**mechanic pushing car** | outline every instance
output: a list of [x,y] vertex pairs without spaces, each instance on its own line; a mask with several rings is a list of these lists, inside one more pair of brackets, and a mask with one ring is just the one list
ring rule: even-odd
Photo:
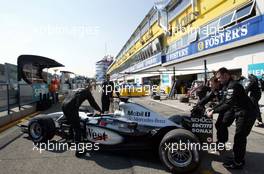
[[259,127],[263,126],[263,122],[261,116],[260,108],[259,107],[259,103],[258,103],[261,98],[261,84],[260,84],[258,79],[255,75],[251,74],[248,75],[249,83],[245,86],[245,90],[248,95],[249,93],[249,96],[256,108],[257,112],[257,116],[258,124],[257,122],[256,126]]
[[225,68],[220,68],[217,72],[216,76],[218,80],[223,86],[224,98],[221,102],[210,110],[207,111],[207,116],[211,116],[215,113],[227,112],[228,111],[233,110],[236,118],[236,129],[234,139],[233,151],[234,153],[234,159],[228,161],[224,163],[224,167],[231,169],[242,169],[245,164],[245,159],[244,159],[246,151],[247,137],[250,133],[256,119],[256,110],[254,105],[246,93],[242,85],[232,79],[229,71]]
[[[84,101],[87,100],[88,100],[91,106],[96,110],[95,112],[96,114],[100,114],[101,110],[91,93],[88,87],[81,89],[73,90],[65,99],[62,104],[62,109],[65,116],[67,120],[72,127],[74,132],[74,140],[77,145],[81,140],[81,132],[80,123],[79,112],[79,108]],[[78,158],[79,157],[83,155],[85,153],[78,150],[77,149],[75,154]]]
[[[217,137],[217,143],[225,144],[228,140],[228,127],[230,127],[234,121],[235,118],[234,113],[232,109],[229,109],[229,110],[222,112],[219,113],[215,126],[217,131],[216,133]],[[216,99],[221,103],[221,102],[224,98],[223,92],[224,90],[216,77],[214,76],[209,80],[210,84],[211,91],[203,98],[198,102],[199,107],[200,106],[203,106],[208,103],[208,102],[213,100]]]

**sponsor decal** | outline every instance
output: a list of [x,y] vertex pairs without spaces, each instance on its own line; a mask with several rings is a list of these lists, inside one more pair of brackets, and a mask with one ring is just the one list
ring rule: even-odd
[[128,110],[128,115],[131,116],[135,116],[146,117],[150,117],[150,112],[138,111],[136,111]]
[[192,133],[193,133],[199,137],[202,141],[203,142],[207,142],[209,143],[212,142],[208,140],[212,139],[213,133],[213,122],[211,118],[203,117],[201,118],[191,118],[192,126]]
[[108,139],[108,135],[104,132],[101,133],[101,132],[94,131],[92,128],[87,128],[87,134],[88,138],[93,140],[96,141],[101,140],[106,141]]
[[167,122],[165,120],[154,118],[156,119],[147,118],[133,117],[129,117],[129,120],[138,122],[153,123],[159,123],[163,124]]
[[123,137],[119,135],[119,134],[104,128],[92,126],[88,126],[87,129],[87,139],[92,142],[103,144],[105,144],[112,145],[121,143],[123,141]]

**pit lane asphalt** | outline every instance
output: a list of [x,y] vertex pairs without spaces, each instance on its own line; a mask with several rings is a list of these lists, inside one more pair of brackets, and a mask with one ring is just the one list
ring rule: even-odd
[[[156,154],[150,151],[109,151],[88,153],[85,158],[79,159],[74,156],[74,152],[70,151],[45,151],[41,153],[33,149],[34,146],[25,134],[21,134],[18,127],[15,126],[0,134],[0,173],[11,174],[23,173],[32,174],[49,174],[54,173],[58,174],[73,173],[79,174],[86,173],[116,173],[148,173],[167,173]],[[264,135],[252,132],[251,132],[248,141],[246,167],[241,171],[227,171],[222,165],[223,158],[217,154],[210,154],[204,153],[202,157],[202,162],[200,168],[195,173],[258,173],[264,173],[264,165],[260,165],[264,162],[264,156],[263,152],[264,148]],[[169,116],[181,113],[186,114],[173,108],[143,99],[132,99],[135,101],[165,116]],[[43,113],[49,113],[57,111],[60,111],[60,106],[58,105]],[[233,125],[230,129],[230,140],[233,140],[234,130]],[[99,94],[94,94],[94,95],[99,104],[100,99]],[[231,155],[228,151],[225,155]]]

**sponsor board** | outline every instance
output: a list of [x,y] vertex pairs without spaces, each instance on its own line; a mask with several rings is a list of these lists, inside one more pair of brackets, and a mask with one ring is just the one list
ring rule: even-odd
[[221,32],[216,35],[213,35],[209,37],[202,41],[198,42],[198,51],[201,51],[216,47],[227,43],[232,42],[236,40],[239,40],[247,36],[249,32],[248,30],[249,26],[248,28],[249,23],[241,26],[225,30],[224,32]]
[[33,100],[35,101],[39,101],[40,97],[40,94],[47,94],[49,92],[48,87],[48,85],[44,83],[34,83],[36,84],[32,84],[33,94]]
[[103,144],[109,145],[113,145],[121,143],[123,141],[123,137],[116,133],[112,131],[105,129],[93,126],[87,126],[86,130],[87,134],[87,139],[92,142]]
[[159,65],[163,62],[162,61],[161,53],[158,53],[158,54],[151,57],[139,63],[134,65],[123,71],[124,72],[133,72],[149,68],[150,67]]
[[264,25],[264,21],[263,19],[264,15],[260,15],[243,22],[236,24],[236,25],[219,32],[206,37],[206,38],[198,40],[194,42],[183,48],[180,48],[171,53],[167,54],[166,57],[165,61],[168,62],[192,55],[198,54],[198,53],[215,48],[226,45],[230,45],[237,41],[239,41],[255,36],[259,35],[264,33],[264,29],[262,26]]
[[[258,78],[262,78],[262,74],[264,74],[264,63],[260,63],[256,64],[252,64],[248,65],[248,74],[253,74]],[[264,61],[264,58],[263,59]]]

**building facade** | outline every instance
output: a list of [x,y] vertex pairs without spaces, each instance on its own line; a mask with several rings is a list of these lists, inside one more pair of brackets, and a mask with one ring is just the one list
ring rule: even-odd
[[106,56],[101,60],[97,62],[96,63],[96,81],[97,83],[101,83],[105,80],[105,76],[107,72],[107,70],[109,66],[110,65],[111,65],[113,61],[113,57],[109,55],[107,56]]
[[[109,67],[108,72],[112,75],[112,79],[119,82],[128,81],[144,84],[154,80],[159,81],[162,87],[171,86],[174,78],[186,82],[190,82],[194,80],[203,80],[205,71],[204,60],[206,60],[207,68],[207,72],[213,72],[221,67],[225,67],[231,70],[233,74],[247,76],[248,73],[252,73],[260,77],[264,72],[264,0],[258,0],[172,0],[165,3],[161,2],[151,9],[123,47],[116,57],[116,61]],[[171,73],[173,68],[175,68],[175,73]]]

